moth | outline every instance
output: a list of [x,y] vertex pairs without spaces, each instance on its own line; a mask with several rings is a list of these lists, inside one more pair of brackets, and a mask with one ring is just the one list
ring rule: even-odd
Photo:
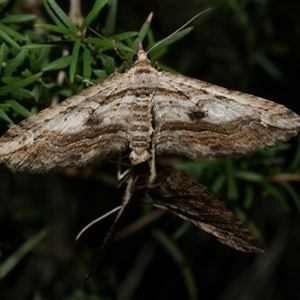
[[[259,249],[239,222],[204,187],[195,183],[178,172],[164,172],[156,177],[154,156],[164,153],[170,153],[182,155],[194,160],[212,160],[216,158],[250,154],[258,147],[266,149],[277,145],[298,134],[300,127],[300,117],[286,107],[264,99],[224,88],[199,80],[158,70],[151,66],[148,54],[143,48],[142,43],[139,43],[133,66],[126,74],[114,73],[107,79],[58,104],[43,110],[9,129],[0,139],[0,162],[15,170],[36,173],[41,173],[56,169],[84,166],[102,154],[119,153],[129,149],[130,153],[129,157],[132,168],[122,206],[113,225],[106,238],[96,262],[104,255],[115,231],[130,203],[142,192],[149,193],[160,205],[217,237],[221,242],[240,250],[255,250]],[[224,226],[223,230],[215,225],[221,221]],[[141,171],[145,165],[150,167],[145,172]]]
[[5,164],[10,168],[20,171],[39,173],[61,168],[84,166],[102,154],[119,153],[129,148],[131,164],[136,165],[151,159],[151,148],[156,154],[167,153],[180,154],[194,160],[204,159],[211,160],[221,156],[226,157],[251,154],[257,147],[268,149],[277,145],[298,134],[300,127],[300,119],[298,115],[283,106],[261,98],[220,87],[195,79],[158,70],[152,67],[140,42],[134,65],[126,74],[115,73],[106,80],[87,89],[54,106],[45,109],[9,129],[0,139],[0,162]]
[[170,153],[183,155],[194,160],[204,159],[211,160],[221,156],[226,157],[251,154],[257,147],[268,149],[277,145],[298,134],[300,127],[300,117],[286,107],[258,97],[224,88],[199,80],[158,70],[151,66],[148,53],[158,45],[183,28],[202,13],[195,16],[172,34],[145,52],[140,41],[134,60],[134,66],[126,73],[114,73],[107,79],[90,87],[58,104],[43,110],[9,129],[0,139],[0,163],[4,163],[10,168],[25,172],[42,173],[55,169],[84,166],[102,154],[120,153],[129,148],[131,165],[137,165],[152,159],[153,154]]

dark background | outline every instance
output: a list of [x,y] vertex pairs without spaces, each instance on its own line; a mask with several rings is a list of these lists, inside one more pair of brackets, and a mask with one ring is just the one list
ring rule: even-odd
[[[73,241],[76,235],[85,224],[121,204],[124,188],[116,189],[113,182],[116,170],[114,164],[100,161],[81,169],[41,175],[32,175],[10,172],[4,166],[0,166],[0,240],[3,261],[30,238],[46,226],[51,226],[51,231],[0,283],[0,299],[188,299],[188,294],[184,279],[185,264],[191,269],[196,283],[198,296],[189,299],[299,299],[300,295],[299,279],[300,267],[299,259],[300,231],[299,213],[287,194],[285,199],[291,208],[288,212],[273,197],[265,197],[262,189],[255,190],[255,202],[245,213],[258,230],[265,250],[264,254],[245,254],[224,246],[197,228],[191,227],[176,243],[185,259],[182,264],[175,260],[155,237],[155,230],[161,230],[171,237],[183,222],[177,217],[167,214],[146,227],[125,238],[117,239],[89,282],[83,289],[79,287],[101,245],[103,239],[113,221],[113,216],[108,217],[87,231],[78,242]],[[300,4],[299,0],[275,1],[140,1],[119,0],[116,33],[139,29],[149,13],[153,10],[154,16],[151,27],[157,40],[166,37],[198,12],[209,7],[213,9],[193,22],[194,30],[188,36],[171,46],[168,53],[161,62],[184,75],[204,80],[222,86],[259,96],[287,106],[299,114],[300,22]],[[124,226],[142,217],[150,207],[135,203],[126,218]],[[292,148],[286,152],[287,165],[296,151],[297,137],[291,140]],[[84,0],[83,15],[87,14],[94,1]],[[67,11],[67,1],[57,1]],[[20,5],[20,10],[28,12],[28,7]],[[297,189],[299,184],[296,180],[292,185]],[[205,181],[205,173],[200,180]],[[225,195],[220,200],[227,200]]]

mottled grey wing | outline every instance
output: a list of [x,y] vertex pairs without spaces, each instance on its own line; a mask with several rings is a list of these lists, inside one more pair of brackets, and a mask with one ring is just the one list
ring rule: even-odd
[[193,159],[213,159],[219,156],[230,156],[238,154],[250,154],[256,147],[269,148],[281,143],[298,134],[300,127],[300,117],[296,114],[283,106],[261,98],[219,87],[205,82],[190,78],[161,72],[159,80],[160,84],[153,101],[153,107],[155,123],[155,128],[153,139],[157,154],[165,152],[182,154]]
[[203,230],[215,236],[222,243],[237,250],[247,252],[262,252],[251,234],[241,221],[236,218],[232,212],[225,207],[224,203],[215,198],[207,189],[206,187],[197,183],[186,177],[180,171],[165,170],[158,175],[153,183],[148,188],[148,194],[161,206],[182,218],[192,223]]
[[122,151],[128,145],[128,124],[130,117],[130,108],[133,98],[125,93],[126,89],[122,83],[127,81],[126,74],[115,74],[103,82],[93,86],[70,98],[58,104],[48,108],[32,116],[11,128],[0,138],[0,163],[4,163],[9,167],[20,171],[35,172],[44,172],[69,166],[73,167],[85,165],[101,154]]

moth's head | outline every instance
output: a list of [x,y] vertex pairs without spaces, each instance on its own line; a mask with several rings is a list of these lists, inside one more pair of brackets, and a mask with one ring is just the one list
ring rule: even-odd
[[149,54],[146,52],[144,50],[141,42],[139,42],[138,46],[138,50],[136,54],[133,56],[133,60],[135,64],[135,66],[147,66],[151,65],[150,58]]

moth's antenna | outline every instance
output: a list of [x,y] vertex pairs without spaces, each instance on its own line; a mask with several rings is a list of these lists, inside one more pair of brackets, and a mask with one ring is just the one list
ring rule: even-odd
[[117,44],[114,40],[110,40],[100,34],[94,30],[92,28],[88,27],[90,31],[91,30],[94,33],[99,37],[104,40],[112,44],[116,52],[118,52],[117,49],[117,47],[121,49],[123,49],[129,51],[133,53],[135,53],[135,51],[134,51],[130,48],[122,44],[118,43]]
[[189,24],[195,19],[199,16],[208,11],[212,9],[211,8],[204,10],[205,11],[199,13],[192,18],[186,23],[183,25],[178,29],[174,32],[159,42],[149,49],[147,52],[148,53],[156,47],[161,44],[168,39],[178,32],[184,28]]
[[136,53],[132,49],[126,46],[119,43],[117,43],[113,40],[110,40],[101,35],[95,31],[91,28],[89,27],[90,30],[102,39],[112,44],[114,49],[114,50],[119,57],[127,64],[128,69],[130,69],[130,66],[127,59],[123,56],[121,54],[118,50],[117,47],[120,49],[123,49],[129,52]]
[[93,225],[106,217],[113,213],[121,208],[121,206],[119,206],[115,208],[107,213],[96,219],[91,222],[87,225],[80,231],[76,237],[75,241],[76,240],[77,241],[84,232]]

